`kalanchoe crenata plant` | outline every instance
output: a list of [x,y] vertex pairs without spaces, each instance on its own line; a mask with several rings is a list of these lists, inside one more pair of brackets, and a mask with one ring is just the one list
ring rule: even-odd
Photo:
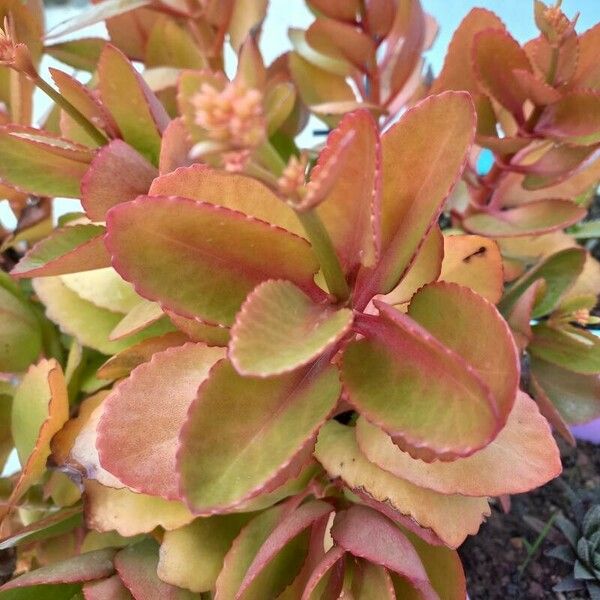
[[[38,75],[43,21],[36,6],[0,0],[7,17],[1,38],[0,190],[19,220],[15,231],[2,232],[0,323],[0,459],[16,448],[22,471],[2,482],[0,550],[17,549],[16,575],[0,589],[1,598],[190,598],[223,600],[411,598],[465,600],[465,578],[456,549],[490,515],[490,499],[533,490],[561,473],[560,455],[547,420],[568,437],[567,422],[588,421],[599,414],[600,347],[587,327],[600,290],[598,264],[566,229],[587,216],[588,190],[598,182],[592,59],[595,33],[578,34],[557,7],[534,6],[542,35],[523,51],[488,11],[472,11],[455,35],[442,75],[430,85],[420,59],[436,29],[417,0],[309,1],[316,20],[306,32],[291,31],[294,51],[265,66],[259,47],[266,1],[172,2],[107,0],[45,38],[49,39],[104,19],[110,38],[49,42],[43,49],[66,64],[93,74],[85,85],[62,70],[52,69],[53,86]],[[331,130],[319,149],[300,149],[295,141],[312,110]],[[56,102],[41,128],[31,127],[31,91],[36,85]],[[82,211],[63,215],[54,229],[49,212],[56,197],[80,199]],[[558,75],[570,47],[578,43],[587,75]],[[496,166],[484,176],[475,173],[473,162],[484,146],[496,152]],[[231,44],[238,59],[231,79],[224,70],[224,43]],[[445,211],[451,216],[451,229],[441,230]]]

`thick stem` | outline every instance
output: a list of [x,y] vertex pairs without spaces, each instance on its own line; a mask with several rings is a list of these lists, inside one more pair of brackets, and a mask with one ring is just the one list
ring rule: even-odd
[[301,223],[305,230],[318,259],[330,293],[334,295],[340,302],[349,299],[350,291],[340,263],[328,233],[320,219],[314,210],[310,210],[306,212],[301,212],[297,211],[297,215]]
[[33,81],[37,86],[58,105],[78,124],[89,134],[92,139],[100,145],[106,144],[108,140],[81,112],[39,76]]

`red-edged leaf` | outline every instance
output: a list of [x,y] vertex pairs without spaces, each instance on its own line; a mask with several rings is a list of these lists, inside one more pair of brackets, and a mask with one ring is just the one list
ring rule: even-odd
[[154,354],[162,351],[168,348],[182,345],[190,339],[182,333],[177,331],[167,333],[161,336],[149,338],[118,353],[109,359],[97,370],[96,375],[99,379],[112,380],[116,380],[128,376],[133,369],[141,364],[150,360]]
[[166,318],[162,309],[158,304],[146,301],[142,299],[138,304],[131,308],[110,334],[110,340],[116,340],[124,338],[139,332],[162,320],[166,331],[172,330],[173,328]]
[[578,36],[579,53],[575,71],[569,87],[583,89],[600,89],[600,66],[597,60],[597,49],[600,42],[600,24],[597,24]]
[[180,167],[189,166],[192,161],[189,157],[190,152],[194,144],[189,136],[183,119],[180,117],[172,120],[163,133],[159,161],[159,170],[161,174],[169,173]]
[[514,336],[517,346],[521,351],[525,349],[531,340],[533,334],[531,328],[532,312],[534,307],[545,294],[545,288],[546,284],[544,279],[540,278],[533,282],[522,294],[515,302],[507,316],[507,321],[510,326]]
[[560,474],[561,464],[559,452],[546,421],[540,414],[534,401],[523,392],[519,392],[516,402],[505,426],[494,440],[482,450],[467,458],[460,458],[452,462],[440,462],[426,463],[416,460],[395,446],[391,438],[363,418],[358,420],[356,433],[359,446],[367,458],[385,470],[416,485],[445,494],[455,494],[478,497],[522,493],[543,485]]
[[159,546],[153,539],[148,539],[130,546],[117,553],[115,557],[115,567],[122,581],[131,593],[135,600],[148,600],[154,598],[164,600],[192,600],[198,597],[190,591],[175,587],[161,581],[156,573],[159,557]]
[[365,559],[395,572],[407,579],[419,591],[424,600],[438,598],[429,581],[421,560],[411,544],[398,527],[381,514],[367,507],[361,506],[354,506],[349,509],[337,514],[331,530],[331,535],[334,542],[355,556]]
[[274,529],[259,550],[247,571],[237,593],[236,598],[241,598],[264,569],[285,547],[289,542],[311,526],[318,520],[333,512],[333,506],[323,501],[315,500],[301,506],[283,519]]
[[307,582],[304,590],[302,594],[301,600],[316,600],[324,597],[318,592],[331,591],[330,598],[338,598],[342,588],[344,571],[344,561],[343,559],[345,552],[341,547],[333,545],[325,554],[313,570]]
[[18,278],[25,277],[50,276],[97,269],[110,266],[110,258],[104,246],[103,239],[105,228],[99,225],[87,224],[79,224],[55,230],[48,236],[34,245],[12,270],[11,275]]
[[454,283],[470,288],[494,304],[500,300],[503,290],[503,273],[502,258],[497,244],[492,240],[481,236],[471,235],[452,235],[443,237],[443,258],[439,280]]
[[460,545],[469,534],[475,534],[484,518],[491,513],[486,498],[472,498],[455,495],[442,494],[416,486],[408,481],[396,477],[380,468],[366,459],[357,446],[353,428],[343,426],[334,421],[330,421],[321,429],[315,451],[315,456],[333,479],[339,478],[354,492],[358,491],[371,499],[384,504],[414,520],[423,528],[430,528],[447,545],[454,548]]
[[344,21],[354,21],[359,9],[359,2],[356,0],[309,0],[308,3],[311,7],[333,19]]
[[383,161],[382,228],[382,257],[374,270],[363,270],[359,275],[357,296],[354,303],[360,308],[364,307],[374,293],[388,293],[395,287],[412,262],[426,234],[436,221],[446,198],[450,193],[463,168],[474,135],[475,115],[469,95],[463,92],[446,92],[440,95],[429,97],[405,113],[397,124],[391,127],[382,138]]
[[201,164],[195,164],[185,168],[179,168],[172,172],[162,175],[153,181],[148,194],[152,196],[178,196],[209,203],[236,211],[272,224],[304,237],[304,232],[297,217],[292,209],[263,184],[257,180],[240,174],[234,174],[211,169]]
[[409,316],[417,322],[445,346],[463,357],[492,393],[501,423],[505,422],[512,408],[518,388],[519,374],[519,360],[517,351],[509,328],[495,306],[468,288],[451,283],[437,282],[424,287],[413,297],[408,312]]
[[586,214],[586,209],[570,201],[556,199],[532,201],[526,205],[502,211],[492,212],[482,212],[463,219],[463,227],[470,232],[492,237],[508,237],[538,235],[567,227],[581,220]]
[[0,128],[0,179],[20,191],[45,196],[60,196],[75,198],[79,197],[80,182],[89,165],[93,155],[90,148],[72,142],[47,132],[36,129],[14,125],[8,125]]
[[[0,588],[0,595],[9,598],[35,598],[40,593],[47,592],[50,586],[57,586],[57,590],[61,584],[74,584],[97,580],[110,576],[114,573],[113,558],[116,552],[112,549],[102,549],[73,557],[26,573],[8,582]],[[5,593],[14,590],[23,590],[29,588],[28,596]],[[70,597],[67,591],[64,596],[51,596],[57,598]],[[79,588],[75,587],[72,591],[73,595]]]
[[224,351],[218,348],[209,348],[202,344],[187,343],[182,346],[165,350],[152,356],[151,360],[134,369],[129,378],[119,384],[104,402],[104,411],[98,427],[97,447],[102,466],[133,490],[170,499],[177,499],[179,495],[175,472],[175,457],[179,431],[184,422],[189,407],[195,397],[198,387],[206,378],[212,365],[224,356]]
[[[295,506],[296,500],[290,503],[280,504],[259,514],[242,530],[224,559],[223,568],[218,577],[215,588],[215,600],[231,600],[236,599],[237,592],[254,558],[277,525]],[[303,534],[290,542],[285,550],[279,553],[255,580],[251,588],[241,600],[251,600],[255,598],[275,598],[292,582],[305,560],[308,547],[308,534]]]
[[[228,361],[220,361],[212,370],[208,378],[200,387],[196,401],[190,407],[186,423],[181,431],[177,462],[181,493],[193,511],[199,514],[222,512],[281,484],[284,480],[297,473],[310,454],[316,433],[336,404],[340,391],[337,369],[331,366],[325,368],[318,364],[283,375],[266,379],[240,376]],[[236,413],[239,418],[231,419],[230,415]]]
[[492,12],[483,8],[474,8],[463,19],[453,36],[448,49],[442,70],[432,85],[431,92],[435,94],[445,90],[466,90],[476,95],[479,91],[479,85],[472,67],[472,59],[474,38],[478,32],[490,29],[505,30],[504,23]]
[[430,459],[434,457],[450,459],[471,454],[489,443],[497,433],[499,427],[496,401],[490,389],[467,361],[453,350],[443,344],[418,323],[387,305],[377,302],[377,306],[383,315],[379,318],[371,317],[359,326],[365,338],[351,343],[344,352],[342,370],[344,386],[350,403],[370,420],[386,430],[413,453]]
[[[319,267],[308,242],[286,231],[240,213],[210,204],[177,197],[141,197],[134,201],[114,207],[108,214],[106,243],[117,271],[127,280],[132,282],[143,297],[160,302],[163,307],[188,317],[198,316],[208,321],[230,325],[247,294],[258,284],[265,280],[279,278],[291,281],[308,292],[315,292],[313,277]],[[250,247],[254,250],[250,253],[246,250]]]
[[102,101],[114,119],[125,140],[154,164],[157,165],[160,149],[161,135],[170,119],[164,108],[125,55],[114,46],[107,44],[103,50],[98,63],[99,87]]
[[[90,89],[69,75],[57,69],[50,68],[49,71],[61,94],[74,106],[97,128],[113,137],[117,136],[118,132],[112,118],[97,98]],[[78,135],[72,139],[94,147],[98,146],[98,142],[92,138],[69,116],[69,127]],[[63,118],[68,114],[63,112]]]
[[473,66],[479,85],[491,96],[507,109],[519,120],[523,120],[523,103],[528,97],[514,74],[514,70],[533,71],[526,53],[515,39],[506,30],[492,29],[487,29],[476,34],[473,43],[472,54]]
[[557,102],[546,107],[535,128],[535,132],[554,139],[582,145],[591,145],[600,142],[600,93],[589,90],[576,91],[566,94]]
[[229,342],[230,329],[222,325],[215,325],[204,322],[197,318],[189,318],[178,315],[170,311],[165,311],[168,316],[175,327],[188,336],[191,340],[205,343],[209,346],[215,346],[226,347]]
[[329,349],[349,331],[353,320],[352,311],[347,308],[335,309],[329,305],[316,304],[293,284],[285,281],[268,281],[261,284],[251,292],[242,306],[231,331],[231,341],[229,345],[229,358],[236,369],[241,375],[270,376],[291,371],[310,362]]
[[560,100],[561,94],[555,89],[526,69],[520,68],[513,70],[512,74],[517,84],[521,89],[524,96],[530,99],[534,104],[543,106]]
[[[359,110],[344,116],[339,125],[329,136],[326,147],[321,153],[311,176],[308,196],[305,200],[306,207],[315,204],[315,193],[322,198],[316,210],[328,231],[344,270],[349,274],[360,265],[373,266],[379,254],[380,241],[377,234],[379,227],[381,172],[381,161],[379,137],[375,121],[367,110]],[[328,173],[334,173],[335,179],[327,183]]]
[[112,600],[130,600],[133,598],[118,576],[115,575],[106,579],[85,584],[82,589],[84,600],[106,600],[109,598]]
[[117,204],[133,200],[138,196],[147,193],[152,181],[158,174],[157,169],[128,144],[120,140],[114,140],[99,150],[81,181],[82,205],[91,220],[104,221],[108,210]]

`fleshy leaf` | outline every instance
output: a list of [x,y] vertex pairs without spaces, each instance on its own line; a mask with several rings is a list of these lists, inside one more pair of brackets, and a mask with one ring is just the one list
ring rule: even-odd
[[155,353],[160,352],[168,348],[180,346],[190,339],[182,333],[177,331],[167,333],[161,336],[146,339],[116,354],[104,363],[97,371],[96,376],[101,379],[110,380],[115,380],[128,376],[134,368],[150,360]]
[[32,247],[13,269],[11,273],[14,277],[31,277],[61,275],[67,273],[91,270],[110,266],[110,258],[104,246],[103,239],[105,228],[99,225],[87,224],[77,224],[58,229]]
[[546,284],[544,279],[537,279],[530,285],[516,301],[507,315],[507,321],[510,326],[514,336],[516,345],[521,351],[525,349],[531,340],[533,334],[531,328],[531,316],[534,306],[545,293]]
[[438,600],[438,596],[431,586],[421,560],[411,544],[398,527],[381,514],[368,507],[357,505],[337,514],[330,532],[334,542],[355,556],[366,559],[370,562],[381,565],[409,580],[412,585],[420,591],[423,600]]
[[231,341],[229,345],[229,357],[237,371],[242,375],[269,376],[291,371],[310,362],[330,348],[349,331],[354,316],[349,308],[334,309],[326,305],[316,304],[294,285],[285,281],[268,281],[261,284],[251,292],[242,306],[231,331]]
[[130,546],[117,553],[115,557],[115,567],[122,581],[131,593],[135,600],[148,600],[154,598],[165,600],[197,600],[199,596],[189,591],[174,587],[160,580],[156,571],[159,558],[159,547],[155,540],[147,539]]
[[129,311],[112,331],[109,339],[114,340],[123,338],[138,332],[161,320],[164,323],[166,331],[174,329],[168,321],[164,313],[159,305],[155,303],[140,299],[140,302],[132,308]]
[[467,535],[476,533],[484,517],[489,516],[490,510],[486,498],[471,498],[455,495],[440,494],[417,486],[405,480],[397,478],[381,469],[366,459],[357,446],[353,428],[345,427],[334,421],[330,421],[321,429],[315,451],[315,455],[332,478],[340,478],[351,490],[361,490],[369,497],[390,506],[394,509],[410,517],[423,527],[432,529],[448,546],[455,548],[463,542]]
[[499,304],[499,309],[505,314],[509,314],[519,298],[536,280],[541,279],[545,281],[545,292],[542,297],[537,300],[532,311],[532,318],[538,318],[547,314],[553,310],[567,290],[572,286],[582,270],[585,262],[585,251],[580,248],[567,248],[549,256],[527,272],[509,287]]
[[129,378],[119,384],[105,400],[103,415],[99,424],[97,446],[102,466],[121,480],[132,490],[169,499],[179,499],[175,471],[175,457],[179,431],[185,420],[188,409],[195,398],[198,387],[206,378],[210,369],[216,361],[224,357],[224,351],[219,348],[209,348],[203,344],[188,343],[182,346],[168,349],[153,355],[151,360],[134,369]]
[[285,229],[302,237],[305,235],[298,219],[291,208],[258,180],[243,175],[215,170],[201,164],[195,164],[185,168],[180,168],[159,177],[153,181],[148,194],[152,196],[179,196],[213,204],[237,211]]
[[490,237],[507,237],[537,235],[568,227],[584,218],[586,214],[585,209],[570,201],[557,199],[550,199],[531,202],[523,206],[496,212],[483,212],[470,216],[463,220],[463,227],[468,231]]
[[509,328],[495,306],[468,288],[451,283],[437,282],[424,287],[413,297],[407,314],[447,347],[465,359],[471,368],[492,392],[501,424],[505,423],[512,408],[518,388],[519,374],[519,360],[517,351]]
[[[200,387],[196,401],[191,405],[186,422],[181,432],[177,459],[181,493],[194,511],[200,514],[208,514],[225,510],[255,496],[278,480],[280,475],[293,461],[296,456],[313,445],[315,433],[336,405],[340,391],[337,370],[333,367],[314,366],[269,379],[241,377],[229,362],[221,361],[212,370],[207,380]],[[238,418],[231,420],[230,415],[235,413]]]
[[94,37],[80,39],[68,40],[45,46],[44,50],[48,55],[61,62],[76,69],[91,72],[95,70],[99,57],[103,48],[106,43],[105,39]]
[[33,598],[41,598],[51,600],[69,598],[78,591],[80,583],[97,580],[111,576],[114,572],[113,559],[115,552],[111,549],[104,549],[96,551],[85,553],[26,573],[10,581],[0,588],[0,598],[9,600],[25,600]]
[[596,56],[596,52],[600,38],[600,25],[598,24],[578,36],[579,53],[575,72],[570,83],[570,87],[584,89],[600,89],[600,70]]
[[22,468],[21,473],[13,489],[7,504],[0,510],[2,514],[16,504],[30,486],[37,482],[45,470],[47,460],[51,452],[50,443],[52,436],[59,431],[68,418],[69,405],[66,385],[61,367],[54,359],[43,359],[36,365],[31,366],[23,378],[13,397],[12,410],[12,434]]
[[437,220],[444,201],[452,190],[461,172],[474,136],[475,116],[470,96],[463,92],[446,92],[437,96],[430,96],[405,113],[397,124],[388,129],[382,138],[383,172],[382,217],[382,257],[375,270],[365,270],[359,274],[358,285],[359,293],[354,303],[360,308],[365,305],[374,293],[388,293],[395,287],[412,262],[425,235]]
[[195,518],[182,502],[167,500],[159,497],[135,493],[126,488],[117,489],[103,485],[97,481],[88,478],[85,482],[85,515],[88,528],[101,532],[117,531],[122,536],[129,537],[143,533],[150,533],[159,526],[167,531],[180,528],[191,522]]
[[153,164],[158,165],[161,136],[169,121],[169,117],[161,104],[124,54],[114,46],[107,44],[103,50],[98,63],[100,95],[104,104],[114,119],[126,142],[135,148]]
[[177,197],[141,197],[134,201],[114,207],[109,213],[107,221],[108,229],[106,240],[115,267],[125,279],[134,283],[138,292],[147,299],[159,301],[162,306],[188,317],[198,316],[214,323],[231,324],[237,311],[248,293],[259,283],[267,279],[278,278],[290,280],[306,290],[314,291],[313,276],[319,267],[307,241],[283,230],[231,210],[213,205]]
[[190,338],[192,341],[203,342],[210,346],[215,346],[226,347],[229,342],[230,329],[222,325],[207,323],[197,318],[189,318],[178,315],[170,311],[165,311],[169,317],[174,326]]
[[536,126],[536,132],[551,138],[580,145],[589,145],[598,143],[600,139],[600,93],[589,90],[582,90],[566,94],[557,102],[546,107]]
[[506,30],[494,29],[487,29],[475,35],[472,51],[472,57],[474,69],[479,85],[491,96],[512,113],[520,122],[523,118],[523,104],[528,96],[514,74],[514,70],[522,70],[529,73],[533,71],[526,53],[515,39]]
[[455,494],[478,497],[522,493],[541,486],[560,474],[561,464],[558,449],[545,419],[540,415],[535,402],[524,393],[519,391],[516,402],[505,426],[494,440],[482,450],[469,457],[450,462],[439,462],[426,463],[414,459],[394,445],[392,439],[381,430],[362,418],[357,422],[356,434],[359,447],[369,460],[383,469],[418,486],[433,490],[443,494]]
[[158,174],[156,168],[130,146],[122,140],[114,140],[99,150],[82,179],[81,184],[82,205],[91,220],[104,221],[106,217],[106,212],[116,204],[133,200],[139,195],[147,193],[151,183]]
[[209,591],[213,589],[217,578],[222,568],[224,557],[242,528],[250,520],[247,514],[233,514],[231,515],[217,515],[206,518],[199,518],[182,528],[165,532],[160,550],[160,556],[157,573],[162,580],[173,585],[197,592]]
[[593,375],[600,372],[600,338],[585,330],[568,325],[560,328],[541,323],[532,327],[533,337],[528,349],[536,357],[564,368],[571,371],[585,375]]
[[[247,571],[258,552],[276,526],[291,509],[285,504],[280,504],[258,515],[245,527],[234,541],[224,560],[224,564],[216,583],[215,600],[229,600],[233,598],[238,598],[237,593]],[[297,538],[266,567],[258,578],[254,582],[248,593],[243,596],[238,600],[249,600],[276,597],[289,584],[300,570],[305,559],[307,546],[307,539],[305,535]]]
[[105,600],[109,598],[112,600],[131,600],[133,598],[118,576],[113,576],[96,582],[86,583],[83,587],[83,597],[87,600]]
[[74,336],[81,344],[95,349],[102,353],[111,355],[122,350],[148,336],[143,332],[122,340],[110,341],[110,334],[122,318],[122,315],[103,308],[98,307],[84,299],[70,289],[61,281],[60,277],[35,278],[33,286],[35,291],[46,307],[46,313],[49,318],[58,324],[62,331]]
[[500,300],[503,290],[503,273],[502,258],[498,246],[494,241],[484,237],[475,235],[452,235],[443,237],[443,258],[439,280],[458,284],[470,288],[494,304]]
[[469,455],[486,445],[497,433],[498,419],[495,401],[491,391],[465,359],[433,337],[429,332],[407,316],[382,303],[376,303],[384,316],[370,318],[364,328],[360,325],[364,338],[349,344],[344,353],[342,368],[343,381],[349,402],[370,420],[382,427],[413,452],[447,458]]
[[[273,530],[256,554],[246,573],[238,591],[237,598],[243,598],[262,573],[264,575],[265,568],[273,562],[281,552],[285,552],[286,546],[316,522],[328,516],[334,510],[332,505],[319,500],[314,500],[302,505],[282,519]],[[252,596],[256,597],[254,590]]]
[[[378,235],[379,225],[381,182],[381,154],[378,130],[374,119],[367,110],[361,110],[345,115],[338,126],[329,136],[326,147],[319,156],[318,161],[311,174],[311,182],[317,182],[327,171],[336,170],[337,176],[330,186],[316,210],[329,233],[345,273],[352,273],[361,264],[368,267],[373,266],[379,254],[379,242]],[[345,148],[338,148],[350,134],[352,136]],[[341,161],[336,165],[331,165],[337,161]]]
[[0,177],[2,181],[24,192],[45,196],[62,196],[72,198],[78,198],[80,194],[80,182],[90,163],[93,155],[90,149],[41,130],[12,125],[0,127]]
[[600,417],[600,374],[596,373],[587,375],[574,372],[535,357],[531,357],[531,371],[537,382],[563,418],[571,425],[587,423]]

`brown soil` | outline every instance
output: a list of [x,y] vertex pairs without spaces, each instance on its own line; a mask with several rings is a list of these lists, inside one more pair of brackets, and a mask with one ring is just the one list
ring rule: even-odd
[[[569,566],[544,554],[556,545],[564,543],[564,537],[553,527],[523,570],[528,555],[523,539],[533,544],[539,533],[527,521],[532,518],[544,524],[559,510],[572,519],[571,507],[560,482],[552,482],[535,492],[511,497],[511,511],[506,515],[499,506],[494,508],[492,516],[482,527],[477,536],[469,538],[459,550],[467,576],[468,589],[471,600],[535,600],[539,599],[570,600],[584,600],[587,596],[580,593],[558,594],[551,590],[569,571]],[[578,494],[600,489],[600,447],[582,442],[574,449],[559,441],[563,458],[564,471],[559,480],[567,484]]]

